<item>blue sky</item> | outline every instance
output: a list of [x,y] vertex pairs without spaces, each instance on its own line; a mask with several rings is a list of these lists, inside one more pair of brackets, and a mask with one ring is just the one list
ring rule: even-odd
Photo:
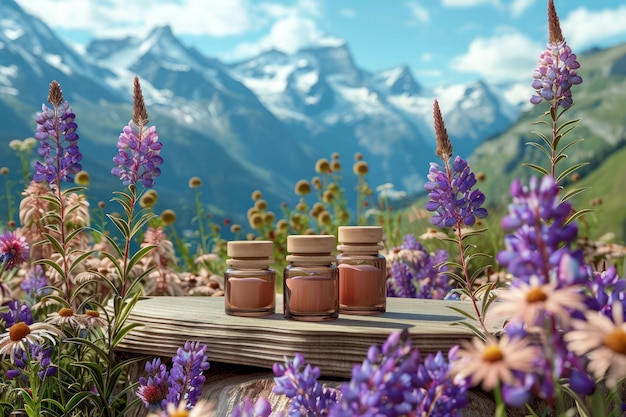
[[[372,71],[387,69],[402,64],[410,65],[419,82],[429,87],[456,83],[481,78],[493,82],[528,78],[547,39],[547,0],[203,0],[15,0],[25,9],[45,21],[64,39],[76,44],[84,44],[95,36],[119,37],[130,34],[143,35],[155,26],[169,24],[175,34],[188,46],[194,46],[209,56],[228,61],[241,60],[271,47],[288,52],[307,46],[336,42],[337,38],[347,41],[357,66]],[[626,42],[626,0],[555,0],[565,38],[576,53],[594,46],[604,47]]]

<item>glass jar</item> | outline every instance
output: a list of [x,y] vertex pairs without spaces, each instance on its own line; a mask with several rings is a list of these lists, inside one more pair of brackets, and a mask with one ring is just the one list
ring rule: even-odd
[[269,315],[275,313],[276,273],[271,267],[273,252],[273,241],[228,241],[227,246],[227,255],[232,258],[226,261],[229,266],[224,275],[225,287],[225,312],[230,315],[255,317]]
[[320,321],[336,319],[339,313],[339,283],[337,266],[333,264],[335,257],[332,253],[335,249],[337,239],[332,235],[289,235],[287,239],[287,251],[292,253],[285,258],[289,263],[284,270],[284,317],[288,319],[307,321]]
[[384,247],[381,243],[383,236],[382,228],[377,226],[343,226],[338,228],[338,239],[340,243],[337,248],[341,252],[337,257],[337,262],[339,273],[340,312],[347,314],[368,315],[386,312],[386,282],[387,278],[386,267],[386,259],[378,251]]

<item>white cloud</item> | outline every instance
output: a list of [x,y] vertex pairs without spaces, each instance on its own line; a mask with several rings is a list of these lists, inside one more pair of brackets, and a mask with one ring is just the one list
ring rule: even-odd
[[498,5],[500,0],[442,0],[442,5],[445,7],[473,7],[487,4]]
[[37,16],[53,28],[88,30],[97,35],[144,33],[146,28],[169,24],[177,34],[224,36],[244,33],[258,26],[259,21],[256,7],[247,0],[162,0],[156,8],[153,0],[118,0],[96,1],[74,0],[18,0],[21,6],[30,13]]
[[536,0],[513,0],[510,6],[511,10],[511,13],[514,18],[518,18],[519,17],[529,8],[534,4]]
[[418,23],[425,24],[429,22],[430,18],[430,14],[428,10],[417,2],[415,1],[411,1],[406,4],[409,9],[414,20]]
[[432,61],[433,57],[433,54],[429,52],[424,52],[421,56],[421,60],[424,62],[428,62]]
[[[333,46],[343,44],[343,40],[326,34],[319,30],[314,18],[320,15],[319,9],[312,8],[310,2],[301,2],[295,7],[289,8],[283,7],[280,13],[273,14],[278,18],[270,28],[269,34],[254,42],[248,42],[240,44],[232,51],[221,56],[224,60],[241,60],[258,54],[263,51],[274,49],[290,54],[308,46],[317,45],[326,45]],[[303,3],[307,3],[306,7],[300,7]]]
[[565,38],[570,46],[578,50],[585,47],[595,46],[599,42],[613,36],[626,34],[626,5],[622,5],[617,8],[592,11],[584,7],[577,8],[567,15],[566,19],[561,19],[561,27]]
[[470,43],[467,53],[453,58],[451,68],[460,72],[470,72],[478,74],[486,80],[493,82],[527,78],[530,77],[541,52],[546,47],[541,43],[537,43],[520,33],[507,28],[499,28],[493,36],[489,38],[478,37]]

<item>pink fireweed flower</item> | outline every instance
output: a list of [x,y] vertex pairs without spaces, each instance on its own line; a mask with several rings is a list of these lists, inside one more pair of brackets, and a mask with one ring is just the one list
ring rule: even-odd
[[626,324],[624,320],[623,307],[620,301],[613,303],[612,312],[612,319],[595,311],[589,310],[585,313],[585,320],[573,320],[572,325],[573,329],[564,335],[564,339],[567,343],[570,350],[580,355],[587,355],[589,359],[588,369],[597,379],[607,375],[607,384],[609,388],[613,387],[622,379],[626,377]]
[[1,235],[0,236],[0,260],[3,264],[4,270],[11,270],[17,268],[28,259],[30,254],[29,247],[25,237],[20,235],[13,231],[8,231]]
[[0,335],[0,355],[10,354],[11,362],[14,362],[15,352],[21,349],[24,351],[28,348],[29,343],[43,343],[47,338],[51,343],[56,344],[56,338],[61,338],[65,337],[64,333],[54,326],[47,323],[36,323],[29,325],[24,322],[18,322],[13,325],[4,333]]
[[527,339],[520,338],[510,339],[507,334],[498,340],[491,337],[486,342],[478,338],[474,338],[471,343],[467,341],[461,341],[461,347],[456,354],[456,360],[451,363],[450,374],[456,378],[464,378],[471,377],[473,385],[482,384],[482,388],[486,391],[490,391],[499,383],[513,384],[515,380],[514,371],[531,372],[534,367],[534,362],[538,352]]
[[538,319],[543,318],[545,314],[549,314],[556,318],[564,328],[568,327],[572,310],[585,311],[586,307],[580,285],[569,286],[557,288],[558,282],[551,282],[543,285],[537,276],[531,276],[529,284],[520,280],[517,285],[510,287],[499,293],[498,300],[488,312],[497,318],[520,319],[526,326],[533,327],[541,324]]

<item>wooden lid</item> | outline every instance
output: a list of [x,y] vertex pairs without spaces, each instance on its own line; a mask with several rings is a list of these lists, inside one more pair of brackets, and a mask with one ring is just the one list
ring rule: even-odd
[[267,258],[273,256],[273,242],[271,241],[243,240],[245,241],[231,241],[227,242],[227,255],[232,257],[241,258]]
[[289,235],[287,238],[287,251],[292,253],[305,254],[331,254],[335,249],[336,243],[336,239],[334,235]]
[[383,229],[379,226],[342,226],[338,228],[338,241],[342,243],[371,243],[376,244],[382,241],[383,237]]

